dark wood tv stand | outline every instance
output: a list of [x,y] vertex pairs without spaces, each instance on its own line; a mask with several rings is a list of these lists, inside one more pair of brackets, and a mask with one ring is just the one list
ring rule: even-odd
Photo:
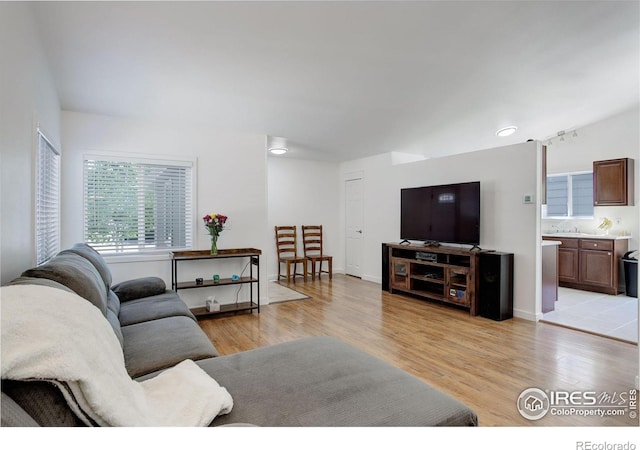
[[383,246],[388,252],[388,290],[392,293],[403,293],[468,308],[471,316],[479,315],[479,304],[477,300],[478,284],[478,262],[480,251],[463,249],[455,247],[388,243]]

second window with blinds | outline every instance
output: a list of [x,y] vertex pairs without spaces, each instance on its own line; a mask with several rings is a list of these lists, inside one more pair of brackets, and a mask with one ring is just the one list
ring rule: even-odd
[[84,156],[84,241],[103,254],[137,254],[165,250],[190,249],[192,245],[193,221],[193,161],[167,160],[158,160],[101,154]]
[[594,211],[593,200],[593,172],[577,172],[573,173],[551,175],[547,177],[547,203],[543,217],[548,218],[593,218]]

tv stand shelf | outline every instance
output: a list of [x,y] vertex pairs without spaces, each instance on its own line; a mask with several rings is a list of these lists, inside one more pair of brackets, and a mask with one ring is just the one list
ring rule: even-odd
[[479,315],[479,306],[476,297],[478,289],[478,278],[477,274],[479,251],[463,249],[454,247],[395,244],[384,244],[388,252],[389,292],[394,293],[403,293],[467,308],[472,316]]

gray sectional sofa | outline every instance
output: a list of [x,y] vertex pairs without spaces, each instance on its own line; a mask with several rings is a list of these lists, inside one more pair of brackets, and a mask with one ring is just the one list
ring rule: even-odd
[[[43,265],[27,270],[9,284],[39,284],[74,292],[96,306],[111,326],[122,347],[126,369],[132,379],[140,381],[148,379],[186,359],[193,360],[231,394],[235,404],[229,414],[216,417],[211,426],[243,423],[264,426],[474,426],[478,424],[476,414],[464,404],[403,371],[334,338],[328,337],[312,337],[222,357],[199,326],[196,319],[176,293],[167,290],[164,281],[155,277],[140,278],[113,285],[110,271],[102,256],[87,244],[75,244]],[[81,426],[82,422],[76,417],[55,385],[43,380],[21,381],[2,379],[2,426]]]

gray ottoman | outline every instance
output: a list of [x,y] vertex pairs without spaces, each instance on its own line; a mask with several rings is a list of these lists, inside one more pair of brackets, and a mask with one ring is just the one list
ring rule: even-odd
[[200,366],[230,392],[234,400],[234,408],[230,414],[217,417],[211,426],[236,423],[248,423],[260,426],[348,427],[381,426],[478,426],[477,415],[466,405],[409,374],[371,355],[334,338],[326,337],[315,337],[302,339],[236,354],[198,361]]

